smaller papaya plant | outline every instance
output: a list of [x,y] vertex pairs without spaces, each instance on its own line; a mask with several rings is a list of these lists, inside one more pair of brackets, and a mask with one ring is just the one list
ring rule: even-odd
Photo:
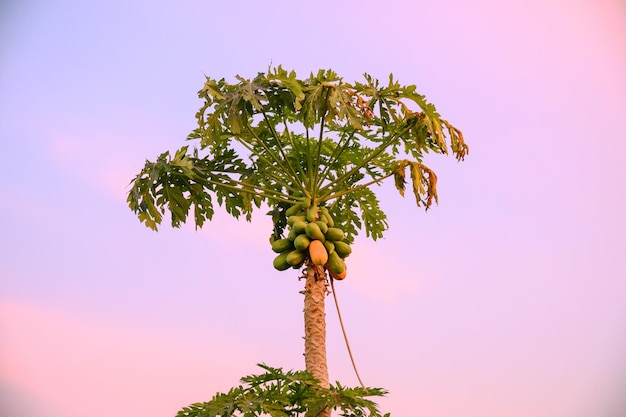
[[260,416],[287,417],[318,416],[326,410],[337,410],[345,417],[389,417],[390,414],[380,415],[377,404],[367,397],[385,396],[386,391],[379,388],[347,388],[338,383],[327,388],[320,387],[319,382],[307,371],[284,371],[280,368],[273,368],[264,364],[258,364],[266,373],[251,375],[241,378],[241,385],[232,388],[226,393],[216,393],[210,401],[192,404],[179,411],[175,417],[255,417]]
[[[321,70],[305,79],[298,79],[295,72],[278,67],[249,80],[238,76],[234,84],[208,77],[198,95],[204,103],[196,115],[198,127],[186,138],[196,146],[185,145],[173,154],[164,152],[154,162],[148,161],[132,182],[127,203],[147,227],[156,230],[168,210],[171,226],[177,227],[186,222],[190,212],[197,228],[213,218],[215,201],[234,217],[244,216],[250,222],[254,210],[265,206],[273,222],[270,238],[271,249],[275,252],[273,266],[278,270],[301,269],[304,280],[305,366],[322,389],[330,389],[326,359],[325,301],[329,280],[343,280],[347,275],[346,259],[352,251],[351,245],[360,230],[376,241],[388,227],[387,216],[381,209],[374,187],[390,178],[403,197],[409,177],[417,206],[427,209],[438,200],[436,174],[422,162],[426,153],[453,154],[460,162],[469,151],[461,132],[438,114],[434,106],[418,93],[414,85],[402,86],[390,75],[386,86],[365,73],[363,82],[347,83],[332,70]],[[331,410],[327,408],[319,415],[328,416]]]

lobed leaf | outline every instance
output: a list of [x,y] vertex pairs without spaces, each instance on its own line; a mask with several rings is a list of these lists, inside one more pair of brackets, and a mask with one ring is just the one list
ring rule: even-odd
[[342,416],[379,417],[389,416],[389,414],[381,415],[375,402],[369,398],[387,395],[386,391],[380,388],[343,387],[338,382],[327,389],[320,387],[314,377],[306,371],[284,371],[280,368],[274,368],[260,364],[266,373],[246,376],[241,379],[242,384],[232,388],[228,392],[215,394],[210,401],[195,403],[182,408],[175,417],[224,417],[228,416],[249,417],[265,416],[292,417],[315,415],[324,409],[338,410]]

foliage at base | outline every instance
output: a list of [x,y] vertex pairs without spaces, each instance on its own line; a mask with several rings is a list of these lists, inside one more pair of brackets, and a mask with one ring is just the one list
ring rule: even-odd
[[326,409],[339,410],[342,417],[390,417],[389,413],[382,415],[378,410],[377,404],[366,397],[383,396],[388,392],[380,388],[344,387],[337,382],[328,389],[320,387],[317,380],[307,371],[291,371],[285,372],[280,368],[273,368],[263,364],[259,364],[266,372],[262,374],[246,376],[241,379],[242,385],[232,388],[226,393],[218,393],[208,402],[196,403],[182,409],[175,417],[255,417],[260,416],[283,417],[316,416]]

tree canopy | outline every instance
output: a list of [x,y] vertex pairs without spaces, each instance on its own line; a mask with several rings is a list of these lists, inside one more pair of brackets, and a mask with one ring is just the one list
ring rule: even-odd
[[133,180],[127,203],[146,226],[156,231],[166,211],[170,211],[172,227],[177,227],[186,222],[190,212],[197,228],[213,218],[215,201],[234,217],[250,220],[253,211],[264,203],[270,208],[274,223],[273,235],[279,239],[286,226],[285,211],[291,206],[306,201],[326,207],[337,224],[342,224],[348,243],[362,230],[373,239],[380,238],[389,225],[372,186],[392,177],[396,188],[403,196],[409,181],[417,205],[428,209],[437,199],[437,176],[422,161],[425,153],[453,154],[460,162],[469,151],[460,131],[439,115],[435,107],[411,85],[402,86],[390,75],[386,86],[365,73],[363,82],[347,83],[332,70],[321,70],[303,80],[279,66],[250,80],[238,76],[234,84],[208,77],[198,95],[204,103],[196,115],[198,126],[187,138],[193,145],[186,145],[172,154],[164,152],[153,162],[149,161]]

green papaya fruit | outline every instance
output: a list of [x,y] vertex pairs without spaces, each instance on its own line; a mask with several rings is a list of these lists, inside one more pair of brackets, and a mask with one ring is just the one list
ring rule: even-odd
[[341,229],[332,227],[331,227],[325,232],[325,236],[328,240],[335,241],[340,241],[344,239],[344,233]]
[[289,239],[278,239],[280,240],[276,240],[271,244],[273,252],[279,253],[283,252],[289,249],[293,248],[292,243]]
[[345,263],[337,253],[338,252],[334,252],[329,255],[328,264],[329,269],[333,272],[333,273],[338,275],[343,273],[345,271],[346,267]]
[[318,207],[309,207],[306,214],[306,220],[309,222],[314,222],[318,217]]
[[294,251],[289,252],[286,257],[286,262],[291,266],[295,266],[301,264],[305,259],[307,255],[307,251],[292,250]]
[[335,250],[335,246],[333,242],[327,240],[327,241],[324,242],[324,245],[327,250],[328,253],[330,254],[334,252]]
[[319,227],[322,233],[325,235],[328,230],[329,229],[327,224],[320,220],[314,222],[319,226]]
[[287,223],[291,226],[297,221],[305,221],[306,219],[307,218],[303,215],[292,215],[287,218]]
[[335,251],[341,258],[345,258],[349,256],[352,250],[350,246],[350,245],[340,241],[336,241],[334,242],[335,246]]
[[312,201],[311,197],[306,197],[300,204],[302,209],[306,210],[307,209],[311,206]]
[[291,267],[291,266],[287,261],[287,255],[291,252],[287,251],[286,251],[276,256],[273,262],[273,264],[274,268],[280,271],[286,270],[287,269]]
[[292,229],[298,234],[304,233],[306,227],[308,223],[305,221],[297,221],[292,225]]
[[293,243],[296,250],[306,250],[310,244],[310,240],[306,234],[299,234],[295,239]]
[[327,227],[333,227],[334,225],[334,221],[331,216],[327,213],[324,213],[320,214],[321,219],[329,226]]
[[316,223],[310,223],[306,226],[305,231],[306,235],[312,240],[319,240],[323,242],[325,241],[325,237]]
[[304,211],[300,203],[293,205],[285,211],[285,215],[288,217],[295,215],[297,215],[301,212],[305,212]]
[[296,231],[292,228],[289,233],[287,237],[287,239],[293,242],[295,239],[299,234],[295,232]]

